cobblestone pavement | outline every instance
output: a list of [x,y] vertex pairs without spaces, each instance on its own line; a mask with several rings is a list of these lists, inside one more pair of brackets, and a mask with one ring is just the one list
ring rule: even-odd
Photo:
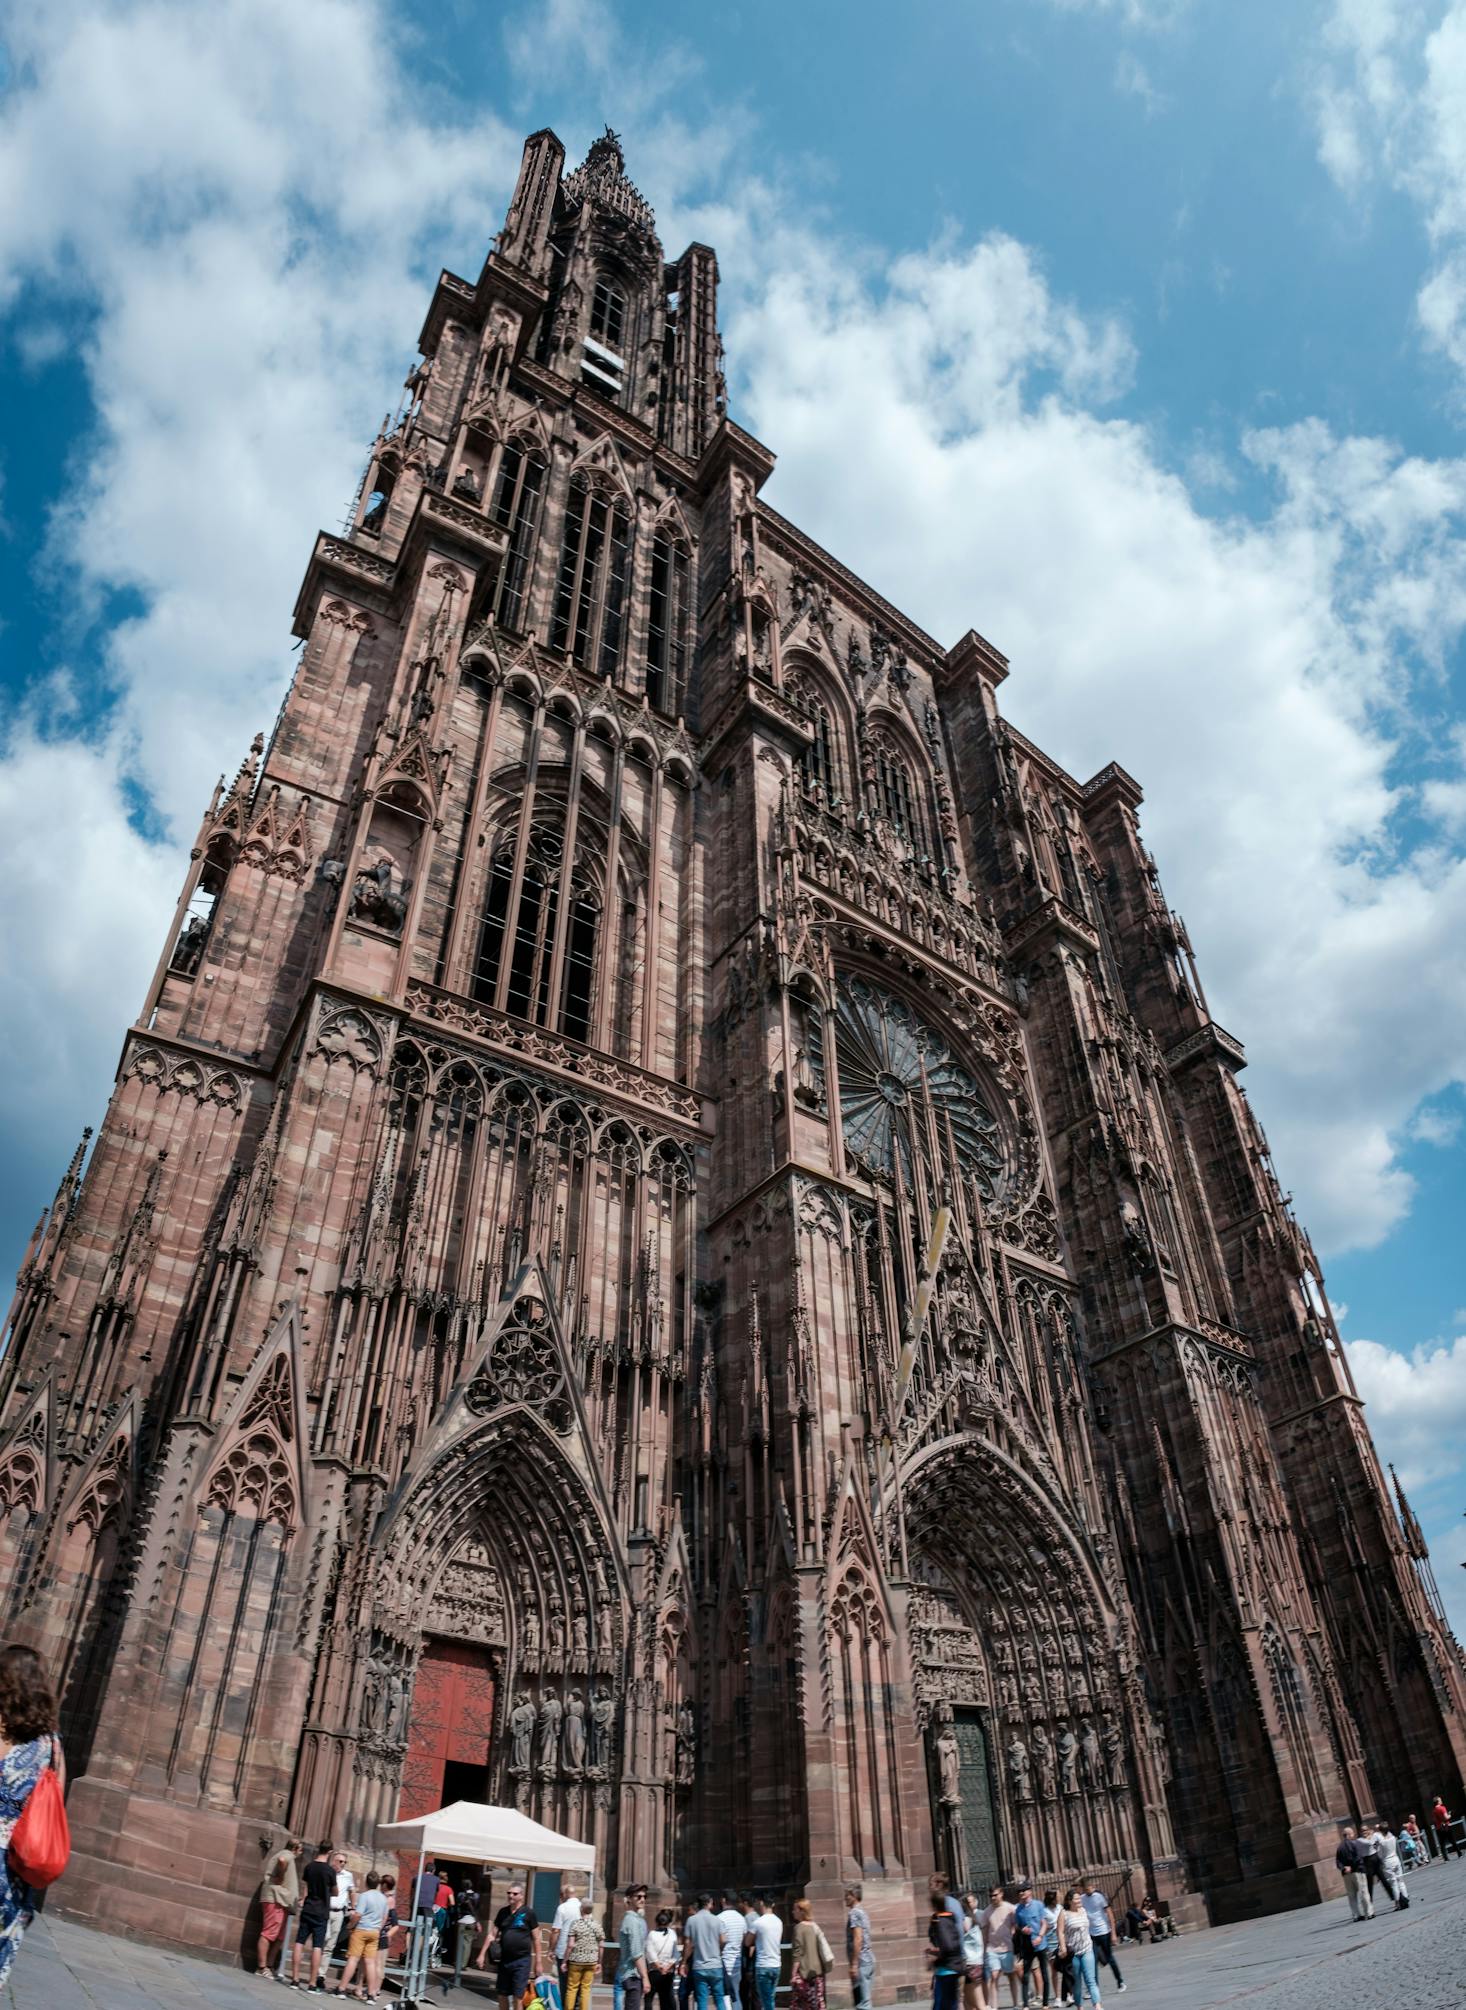
[[[1413,1876],[1409,1912],[1381,1911],[1373,1922],[1352,1922],[1344,1899],[1240,1925],[1191,1933],[1160,1946],[1120,1949],[1127,2010],[1214,2010],[1237,2004],[1248,2010],[1334,2010],[1341,2002],[1359,2010],[1459,2010],[1466,2001],[1466,1970],[1461,1951],[1466,1929],[1466,1860],[1452,1859]],[[239,2010],[300,1999],[259,1978],[68,1924],[40,1919],[27,1936],[12,1977],[13,2010]],[[492,2000],[478,1987],[448,1993],[435,1983],[431,2000],[469,2007]],[[1100,1971],[1107,2006],[1119,2004],[1112,1976]],[[600,2010],[609,2010],[610,1989],[595,1992]]]

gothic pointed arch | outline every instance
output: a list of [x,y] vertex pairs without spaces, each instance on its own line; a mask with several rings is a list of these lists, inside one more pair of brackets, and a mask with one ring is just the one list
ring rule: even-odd
[[284,1308],[226,1409],[201,1485],[201,1501],[228,1514],[277,1523],[287,1535],[307,1520],[307,1437],[304,1411],[298,1307],[294,1301]]

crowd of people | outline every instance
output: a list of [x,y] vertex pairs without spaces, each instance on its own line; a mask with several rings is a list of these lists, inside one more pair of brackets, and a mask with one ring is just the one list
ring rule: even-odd
[[1405,1910],[1411,1905],[1405,1872],[1429,1862],[1432,1853],[1461,1855],[1466,1852],[1452,1816],[1439,1795],[1432,1808],[1429,1833],[1412,1812],[1401,1824],[1397,1833],[1381,1822],[1345,1826],[1334,1859],[1343,1876],[1346,1896],[1354,1920],[1370,1920],[1376,1916],[1374,1898],[1376,1887],[1382,1887],[1395,1910]]

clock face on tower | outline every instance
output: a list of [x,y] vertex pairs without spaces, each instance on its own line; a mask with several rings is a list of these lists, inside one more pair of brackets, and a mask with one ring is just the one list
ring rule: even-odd
[[959,1168],[988,1202],[995,1198],[1007,1163],[1000,1126],[976,1080],[954,1056],[945,1037],[896,995],[861,977],[841,976],[837,988],[836,1043],[841,1118],[846,1149],[853,1161],[872,1178],[890,1181],[898,1168],[904,1186],[911,1188],[913,1149],[930,1159],[933,1146],[941,1163],[954,1154]]

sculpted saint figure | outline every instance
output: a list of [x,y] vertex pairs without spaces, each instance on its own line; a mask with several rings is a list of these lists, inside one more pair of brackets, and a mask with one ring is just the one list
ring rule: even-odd
[[1065,1796],[1078,1793],[1078,1740],[1071,1726],[1066,1724],[1059,1734],[1057,1749],[1061,1791]]
[[586,1743],[585,1705],[579,1689],[573,1689],[566,1700],[563,1732],[565,1769],[572,1774],[579,1774],[584,1766]]
[[590,1763],[593,1771],[604,1774],[609,1768],[614,1711],[614,1697],[606,1688],[598,1688],[592,1697],[590,1709]]
[[551,1689],[542,1695],[539,1712],[539,1765],[542,1773],[555,1773],[558,1756],[561,1725],[563,1710],[559,1696]]
[[536,1712],[528,1693],[520,1691],[509,1719],[511,1738],[511,1772],[527,1773],[530,1767],[531,1745],[536,1719]]
[[1007,1750],[1009,1773],[1015,1800],[1019,1802],[1026,1802],[1031,1798],[1030,1785],[1030,1758],[1027,1748],[1016,1732]]
[[949,1707],[944,1707],[934,1747],[938,1767],[941,1803],[953,1807],[960,1802],[960,1754]]
[[1099,1739],[1092,1721],[1086,1719],[1081,1727],[1081,1780],[1086,1787],[1096,1787],[1103,1783],[1102,1759]]
[[1053,1747],[1046,1727],[1041,1723],[1034,1726],[1031,1735],[1032,1754],[1038,1775],[1040,1798],[1047,1803],[1054,1798],[1056,1781]]

